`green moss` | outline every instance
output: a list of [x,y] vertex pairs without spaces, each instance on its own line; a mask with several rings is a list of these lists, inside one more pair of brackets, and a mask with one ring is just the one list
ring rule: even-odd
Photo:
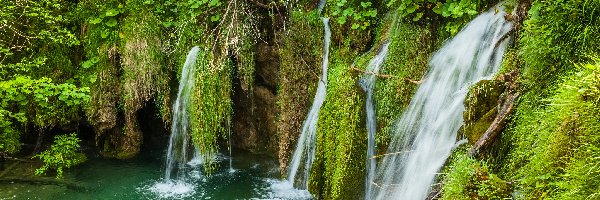
[[323,26],[317,12],[312,12],[306,13],[294,10],[291,14],[288,31],[284,32],[282,36],[283,40],[280,51],[281,62],[279,72],[280,81],[278,90],[277,103],[279,115],[277,125],[277,129],[279,140],[279,154],[278,156],[282,174],[286,172],[289,157],[294,148],[295,140],[300,133],[302,124],[305,119],[314,96],[321,71],[323,31]]
[[385,152],[390,135],[390,130],[393,126],[393,122],[399,117],[404,109],[409,105],[412,96],[419,85],[412,83],[408,80],[420,81],[425,74],[428,68],[428,60],[435,47],[435,40],[433,34],[425,27],[408,24],[396,19],[391,27],[389,52],[380,73],[395,76],[392,78],[382,78],[378,79],[375,87],[375,99],[377,114],[377,141],[379,152]]
[[450,159],[452,163],[444,169],[444,174],[441,199],[445,200],[474,199],[501,199],[510,198],[510,185],[496,175],[491,173],[487,166],[487,164],[476,160],[467,156],[465,147],[455,151]]
[[164,121],[170,121],[170,89],[169,84],[171,80],[170,71],[172,70],[170,66],[166,64],[166,59],[165,54],[162,50],[163,33],[160,28],[161,22],[158,17],[150,10],[142,6],[142,1],[138,0],[131,0],[127,2],[127,8],[132,11],[123,19],[119,34],[122,36],[120,45],[121,55],[121,63],[123,71],[122,80],[123,99],[125,107],[126,114],[135,112],[144,106],[150,99],[154,98],[159,111]]
[[253,94],[254,80],[255,66],[253,41],[249,35],[244,38],[242,38],[240,46],[237,53],[237,71],[238,77],[237,77],[240,81],[241,86],[242,90],[249,93],[249,94]]
[[350,68],[352,53],[337,51],[331,54],[330,60],[329,79],[325,103],[321,109],[319,116],[317,134],[317,147],[308,189],[320,199],[358,199],[362,197],[362,190],[356,189],[364,186],[365,163],[366,153],[366,133],[362,116],[364,100],[359,93],[360,89],[357,84],[358,77],[351,73]]
[[228,133],[231,121],[232,109],[231,90],[232,92],[232,64],[225,58],[221,58],[209,53],[208,48],[204,48],[198,55],[197,70],[195,78],[195,84],[191,99],[191,106],[187,109],[190,113],[191,121],[192,138],[196,147],[205,158],[205,172],[212,173],[216,168],[216,162],[213,157],[218,153],[219,148],[218,143],[219,139],[228,139]]
[[485,132],[492,123],[497,113],[497,106],[500,96],[504,91],[505,87],[502,82],[494,80],[482,80],[471,87],[465,99],[465,110],[463,116],[465,125],[459,130],[465,135],[469,142],[469,143],[474,144]]
[[[585,199],[597,194],[600,184],[597,180],[599,173],[591,166],[597,166],[600,162],[592,156],[598,155],[598,134],[600,130],[598,102],[598,86],[598,71],[591,69],[580,69],[580,72],[574,73],[564,77],[562,82],[550,97],[540,102],[534,100],[538,97],[531,92],[521,97],[520,103],[512,123],[502,137],[503,148],[508,156],[496,162],[500,166],[504,166],[499,170],[506,179],[515,180],[517,183],[516,188],[520,198],[577,199]],[[541,109],[535,105],[540,103],[544,105]]]
[[600,34],[596,34],[600,31],[600,1],[594,0],[582,0],[570,1],[562,0],[552,1],[534,0],[528,16],[529,18],[524,23],[524,29],[519,40],[522,45],[521,53],[525,62],[523,73],[525,86],[545,96],[550,92],[545,90],[547,87],[552,85],[563,76],[569,72],[574,70],[572,63],[590,61],[589,56],[594,54],[600,52]]

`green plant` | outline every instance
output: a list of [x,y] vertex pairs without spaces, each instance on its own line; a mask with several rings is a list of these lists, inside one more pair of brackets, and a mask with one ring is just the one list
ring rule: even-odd
[[520,55],[522,55],[524,61],[523,72],[523,79],[526,87],[531,90],[535,90],[536,93],[544,93],[548,95],[547,87],[552,85],[563,76],[576,69],[572,63],[591,62],[590,55],[598,55],[600,51],[600,33],[600,1],[594,0],[578,0],[574,1],[560,0],[550,1],[534,0],[528,14],[528,18],[524,23],[523,31],[519,40],[521,47]]
[[600,127],[600,109],[598,100],[600,96],[599,87],[600,75],[597,64],[586,64],[581,67],[573,67],[578,70],[563,76],[550,93],[551,95],[540,100],[538,94],[534,92],[530,92],[521,97],[520,103],[513,118],[513,122],[503,134],[501,144],[506,158],[497,161],[502,175],[512,180],[518,180],[515,184],[520,194],[519,198],[572,199],[592,199],[597,198],[600,183],[597,179],[600,175],[598,168],[600,161],[597,157],[600,151],[598,146]]
[[86,158],[85,154],[78,152],[80,145],[79,146],[80,139],[78,139],[76,134],[74,133],[67,135],[60,135],[56,136],[53,144],[51,148],[38,154],[33,157],[39,158],[43,161],[44,165],[40,168],[36,169],[35,174],[38,175],[44,175],[48,171],[52,169],[56,171],[56,178],[59,179],[63,177],[64,170],[80,164],[84,162]]
[[118,21],[119,15],[125,13],[124,4],[120,4],[115,8],[105,8],[104,7],[105,11],[100,13],[97,17],[91,18],[88,21],[90,24],[95,25],[102,27],[101,38],[105,39],[109,38],[115,39],[118,37],[123,37],[119,33],[118,25]]
[[377,9],[374,7],[372,2],[368,1],[344,0],[334,0],[330,5],[329,15],[335,19],[338,24],[343,25],[350,21],[351,29],[360,29],[364,30],[371,26],[377,15]]
[[365,140],[366,134],[361,113],[363,109],[364,101],[359,93],[360,89],[357,84],[358,78],[350,71],[348,62],[357,55],[347,51],[345,46],[341,50],[332,52],[329,58],[331,63],[328,74],[327,97],[319,112],[316,139],[316,151],[309,179],[309,190],[319,199],[359,199],[362,194],[356,189],[364,186],[366,146]]
[[466,148],[461,148],[455,152],[451,158],[451,164],[444,169],[444,174],[442,184],[442,199],[456,200],[461,199],[503,199],[509,197],[510,188],[508,184],[496,175],[490,172],[488,168],[488,164],[474,159],[466,155]]
[[188,109],[190,113],[192,136],[195,146],[205,158],[204,166],[207,173],[211,173],[215,171],[217,166],[214,157],[218,152],[219,148],[218,143],[219,139],[228,139],[228,131],[230,131],[231,121],[233,112],[231,95],[232,85],[231,79],[232,71],[232,64],[229,60],[222,58],[214,58],[215,55],[209,54],[204,51],[198,57],[197,70],[195,78],[195,84],[191,98],[191,105]]
[[0,109],[0,154],[4,155],[5,154],[12,154],[17,153],[20,149],[20,144],[19,139],[21,132],[12,125],[14,121],[21,123],[27,122],[25,117],[24,117],[23,113],[18,113],[14,114],[6,110]]
[[454,34],[458,32],[462,26],[468,22],[472,16],[476,15],[485,5],[486,1],[476,0],[389,0],[386,6],[393,8],[397,8],[397,10],[402,17],[414,21],[420,21],[424,16],[430,18],[434,15],[440,16],[444,18],[450,18],[446,21],[445,30],[452,34]]

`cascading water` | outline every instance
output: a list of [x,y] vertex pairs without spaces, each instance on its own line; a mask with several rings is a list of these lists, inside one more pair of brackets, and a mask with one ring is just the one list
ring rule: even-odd
[[377,76],[386,56],[388,52],[389,42],[386,42],[379,50],[378,54],[370,61],[366,69],[366,71],[370,73],[361,78],[360,83],[362,89],[366,92],[367,96],[365,104],[367,114],[366,123],[368,134],[368,144],[366,164],[366,181],[365,199],[371,199],[373,182],[375,172],[376,168],[376,160],[372,158],[375,154],[375,145],[376,123],[376,118],[374,105],[373,100],[373,93]]
[[298,185],[300,189],[307,189],[308,178],[314,157],[315,149],[315,140],[318,118],[320,109],[326,97],[328,62],[329,49],[331,32],[328,22],[329,18],[321,18],[325,28],[324,47],[324,51],[322,65],[322,75],[319,81],[317,91],[310,110],[305,121],[304,121],[301,134],[298,141],[297,146],[294,152],[291,164],[289,165],[288,176],[288,181],[294,184],[301,162],[304,161],[304,167],[302,171],[302,176]]
[[456,134],[463,122],[462,114],[464,110],[463,102],[469,86],[478,81],[496,73],[502,61],[502,57],[507,43],[502,37],[512,28],[512,24],[504,19],[505,13],[499,7],[498,10],[492,9],[482,14],[467,25],[464,29],[437,51],[430,61],[430,71],[418,89],[409,106],[397,123],[387,153],[377,174],[376,182],[377,186],[376,199],[408,199],[413,200],[426,198],[436,178],[436,174],[444,164],[450,154],[456,140]]
[[[322,73],[312,105],[306,119],[303,123],[303,127],[290,164],[289,163],[287,180],[283,181],[271,181],[270,192],[268,196],[273,199],[311,199],[312,195],[308,191],[308,180],[314,157],[316,145],[316,134],[318,118],[320,109],[324,102],[326,97],[327,79],[329,50],[331,33],[328,18],[321,18],[324,25],[324,39],[323,50]],[[321,0],[318,6],[318,12],[321,13],[326,3],[326,0]],[[300,171],[300,166],[304,161],[304,166]],[[296,180],[298,180],[297,187],[294,187]],[[300,179],[297,175],[301,175]]]
[[[189,52],[182,70],[177,98],[173,106],[173,120],[171,128],[171,133],[167,150],[165,166],[165,171],[164,180],[155,184],[150,189],[154,192],[160,194],[164,197],[180,197],[190,195],[193,191],[193,185],[186,182],[190,167],[187,166],[188,152],[191,148],[189,141],[190,137],[188,134],[189,128],[189,115],[187,111],[191,93],[195,83],[194,78],[196,61],[200,48],[195,45]],[[197,152],[190,164],[201,163],[200,157]]]

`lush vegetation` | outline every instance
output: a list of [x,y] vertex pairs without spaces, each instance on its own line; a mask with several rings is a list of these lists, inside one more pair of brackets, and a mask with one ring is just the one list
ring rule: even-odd
[[[482,160],[474,162],[484,163],[488,170],[506,183],[510,183],[512,194],[502,194],[503,198],[512,196],[521,199],[595,199],[599,197],[598,166],[598,110],[598,64],[596,57],[600,52],[598,35],[590,32],[597,32],[600,18],[597,12],[600,7],[599,1],[533,1],[515,47],[507,53],[502,71],[507,72],[517,69],[522,72],[519,82],[522,86],[522,95],[510,123]],[[467,193],[469,184],[484,184],[482,180],[459,179],[460,171],[455,169],[473,161],[459,159],[452,161],[445,179],[449,183],[443,188],[444,197],[451,199],[473,197]],[[455,152],[455,156],[460,156],[461,152]],[[485,198],[498,197],[489,195]]]
[[71,134],[65,135],[59,135],[55,137],[54,143],[51,148],[38,154],[35,156],[43,161],[44,165],[40,168],[38,168],[35,172],[36,175],[43,175],[52,170],[56,170],[56,178],[58,179],[63,178],[64,170],[72,167],[82,163],[86,160],[86,156],[82,153],[78,152],[80,147],[79,143],[80,141],[75,133]]
[[[274,115],[250,120],[248,127],[265,127],[265,118],[275,122],[275,145],[282,175],[284,173],[319,80],[323,48],[323,17],[329,17],[332,33],[329,78],[326,100],[320,112],[317,137],[317,152],[309,183],[310,192],[322,199],[361,199],[365,173],[366,131],[364,127],[364,95],[357,82],[364,74],[362,70],[384,42],[390,42],[389,51],[375,88],[378,154],[385,152],[394,122],[410,102],[411,97],[428,68],[427,62],[433,51],[480,12],[489,9],[499,10],[494,0],[330,0],[319,10],[318,1],[301,0],[289,1],[252,0],[246,1],[202,0],[83,0],[79,1],[53,0],[26,1],[0,0],[0,157],[30,154],[21,144],[37,139],[34,154],[46,146],[50,148],[34,157],[45,163],[35,174],[56,171],[56,177],[62,177],[66,169],[85,161],[76,135],[88,134],[89,144],[95,145],[102,156],[123,159],[131,158],[139,153],[147,133],[142,132],[145,123],[140,116],[141,110],[148,110],[168,129],[171,119],[171,107],[179,74],[188,50],[195,45],[200,47],[190,108],[191,136],[194,144],[206,158],[205,168],[208,173],[218,170],[214,156],[237,135],[231,130],[236,122],[236,97],[250,99],[249,113],[264,105],[255,105],[256,86],[260,86],[272,90]],[[442,199],[497,199],[512,196],[527,199],[599,199],[600,105],[600,0],[509,0],[504,3],[507,10],[524,4],[528,11],[506,17],[515,23],[510,47],[500,74],[513,71],[520,75],[516,84],[521,96],[499,139],[480,157],[468,157],[468,145],[454,152],[440,178]],[[496,107],[504,88],[486,92],[479,91],[501,82],[482,82],[471,88],[466,103],[465,124],[459,135],[468,137],[471,143],[479,138],[477,134],[487,129],[497,112]],[[55,136],[53,145],[45,135],[77,131],[81,126],[94,132]],[[268,81],[261,73],[271,69],[274,79]],[[274,65],[260,65],[267,59]]]
[[510,184],[507,183],[496,175],[491,173],[489,168],[485,162],[482,162],[467,156],[464,148],[458,150],[451,159],[452,164],[446,168],[447,176],[443,183],[444,185],[444,191],[442,199],[454,200],[463,199],[501,199],[508,196],[511,190]]
[[[319,115],[317,135],[317,148],[310,181],[310,190],[319,192],[315,194],[318,198],[327,199],[355,199],[361,197],[361,192],[354,188],[360,188],[364,183],[364,174],[366,150],[366,144],[361,140],[366,137],[363,120],[361,115],[364,105],[364,101],[359,94],[360,89],[356,83],[358,77],[353,75],[348,64],[352,55],[344,55],[347,51],[332,52],[330,59],[329,77],[337,77],[328,81],[326,102],[322,107]],[[343,97],[346,101],[335,101]]]

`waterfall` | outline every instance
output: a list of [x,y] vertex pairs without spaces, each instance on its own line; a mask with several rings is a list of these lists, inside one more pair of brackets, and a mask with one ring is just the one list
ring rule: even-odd
[[195,82],[194,80],[196,60],[199,51],[199,47],[195,46],[189,52],[182,70],[177,98],[173,106],[173,119],[166,157],[165,170],[165,179],[171,180],[171,174],[173,171],[177,171],[176,178],[178,180],[182,180],[185,178],[186,170],[185,172],[186,166],[185,166],[188,155],[189,143],[190,138],[188,134],[189,128],[189,115],[187,111],[188,105],[190,101],[190,97]]
[[190,137],[188,133],[190,129],[189,124],[189,115],[187,111],[190,100],[190,96],[195,83],[194,79],[195,73],[195,68],[197,56],[199,52],[199,47],[195,46],[189,52],[182,70],[177,98],[173,106],[173,118],[170,137],[166,156],[164,180],[156,183],[149,189],[163,198],[173,198],[171,197],[182,198],[194,194],[193,184],[188,183],[186,179],[190,169],[187,165],[197,165],[202,162],[202,158],[197,151],[193,159],[188,163],[187,161],[190,155],[188,151],[192,149],[190,141]]
[[388,150],[388,154],[384,157],[375,180],[379,187],[375,194],[377,199],[425,199],[429,193],[439,171],[450,154],[456,140],[456,134],[463,122],[462,114],[464,110],[463,103],[469,86],[478,81],[491,76],[498,71],[507,42],[502,37],[512,28],[512,24],[504,19],[505,13],[499,7],[498,10],[492,9],[482,14],[473,20],[451,40],[445,43],[443,47],[435,53],[429,62],[430,70],[411,101],[410,105],[396,123]]
[[304,161],[304,167],[302,171],[299,187],[301,189],[307,189],[310,170],[314,158],[315,148],[315,141],[316,133],[319,111],[326,97],[328,62],[329,49],[331,32],[328,22],[329,18],[322,18],[325,29],[323,61],[322,62],[322,75],[319,81],[317,91],[310,110],[305,121],[304,121],[301,134],[294,152],[291,164],[289,165],[288,176],[287,180],[293,184],[295,182],[301,162]]
[[362,89],[366,92],[367,96],[365,104],[367,116],[366,117],[366,124],[368,136],[368,145],[366,163],[366,174],[365,185],[366,183],[365,198],[367,200],[371,199],[372,193],[372,184],[376,168],[376,160],[372,158],[375,154],[375,149],[376,119],[375,110],[373,100],[373,92],[375,85],[376,79],[380,69],[388,52],[389,42],[386,42],[379,50],[378,54],[370,61],[365,71],[372,73],[368,74],[361,78],[360,83]]

